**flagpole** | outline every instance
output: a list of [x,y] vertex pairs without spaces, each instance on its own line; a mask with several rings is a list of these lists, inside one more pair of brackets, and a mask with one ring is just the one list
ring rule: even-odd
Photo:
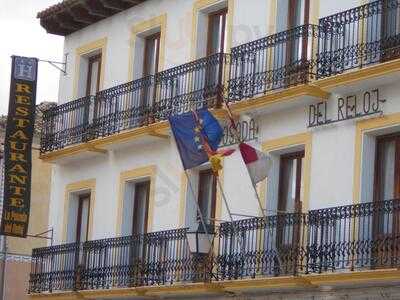
[[[224,103],[227,109],[228,114],[231,124],[231,125],[234,130],[237,140],[238,140],[240,144],[242,141],[238,132],[238,130],[236,124],[234,120],[233,114],[231,110],[227,101],[225,100],[224,99]],[[254,184],[251,178],[248,168],[246,166],[246,169],[252,183],[252,187],[253,187],[261,213],[263,218],[266,218],[266,216],[263,206],[262,208],[262,203],[259,195],[257,189],[256,185]]]
[[[185,168],[184,165],[181,155],[179,155],[183,170],[184,170],[188,184],[189,188],[191,191],[193,198],[192,202],[193,201],[196,207],[197,212],[200,218],[200,221],[202,225],[207,236],[207,240],[208,240],[210,244],[210,248],[212,247],[213,243],[212,239],[211,239],[208,231],[207,228],[204,217],[202,213],[199,205],[195,198],[196,198],[193,187],[191,182],[190,177]],[[175,136],[173,132],[174,138]]]
[[214,174],[214,176],[216,176],[219,189],[228,213],[229,215],[230,221],[232,222],[234,221],[232,215],[231,211],[228,205],[227,199],[224,191],[222,187],[222,185],[219,177],[218,174]]
[[[217,183],[220,191],[230,219],[232,224],[233,232],[236,233],[237,229],[233,219],[232,214],[227,201],[226,196],[221,184],[218,172],[218,169],[215,170],[212,166],[213,176],[217,179]],[[205,136],[201,135],[201,141],[204,149],[208,157],[209,161],[210,162],[211,162],[212,152],[211,154],[212,151]],[[198,127],[199,125],[199,128],[201,124],[200,124],[198,116],[195,111],[192,111],[193,116],[195,121]],[[241,248],[242,244],[241,240],[239,237],[237,243],[238,241],[239,248]]]
[[[223,100],[227,110],[229,118],[231,122],[231,125],[234,130],[237,139],[239,143],[243,142],[240,137],[240,136],[238,132],[236,124],[234,120],[233,114],[226,99],[224,97],[224,100]],[[251,181],[259,207],[261,211],[262,216],[265,221],[267,217],[263,208],[261,200],[257,190],[257,188],[251,177],[251,175],[247,167],[246,168],[246,169]],[[280,258],[277,254],[277,258],[279,266],[283,265]],[[271,228],[268,229],[273,233]],[[278,213],[278,209],[274,212]],[[270,210],[273,211],[275,210]]]

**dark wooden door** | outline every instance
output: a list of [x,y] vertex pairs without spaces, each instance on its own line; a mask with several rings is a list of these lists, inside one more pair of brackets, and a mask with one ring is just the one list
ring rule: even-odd
[[400,233],[400,211],[397,204],[400,197],[400,134],[392,134],[377,138],[376,149],[375,171],[374,184],[374,195],[372,241],[372,265],[382,267],[391,267],[391,261],[400,254],[398,250],[399,246],[398,238]]
[[282,155],[280,160],[279,191],[277,221],[277,241],[276,241],[279,258],[278,264],[280,273],[286,273],[291,274],[296,273],[298,263],[298,259],[300,235],[300,231],[302,218],[301,213],[302,209],[301,194],[302,171],[304,155],[304,151]]
[[132,274],[132,285],[141,285],[146,278],[146,276],[151,257],[148,257],[149,249],[151,246],[147,234],[148,214],[150,187],[150,181],[143,181],[135,184],[133,199],[134,203],[133,208],[132,231],[132,238],[130,262]]

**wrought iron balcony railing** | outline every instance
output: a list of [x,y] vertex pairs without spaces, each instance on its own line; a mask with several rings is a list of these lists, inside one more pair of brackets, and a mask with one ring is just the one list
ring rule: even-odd
[[309,24],[300,26],[232,48],[231,53],[231,65],[228,96],[230,101],[236,101],[264,94],[268,91],[307,83],[316,75],[315,62],[315,51],[318,41],[319,33],[318,26]]
[[292,214],[271,216],[266,218],[247,219],[221,225],[219,233],[219,250],[216,260],[218,276],[221,280],[261,276],[274,276],[329,272],[346,269],[351,271],[365,269],[374,269],[396,267],[400,267],[400,200],[391,200],[314,210],[306,214]]
[[347,70],[355,68],[361,68],[365,65],[387,61],[400,57],[400,28],[399,24],[400,2],[397,0],[380,0],[360,6],[326,17],[319,20],[319,24],[321,29],[321,35],[318,52],[318,78],[330,76],[341,73]]
[[43,113],[43,122],[41,134],[41,152],[51,151],[63,148],[68,145],[85,142],[90,139],[90,129],[92,125],[93,118],[94,96],[88,96],[60,105],[51,108]]
[[203,280],[231,280],[245,278],[276,276],[294,276],[301,274],[332,272],[339,270],[353,271],[371,269],[400,268],[400,200],[389,200],[315,210],[302,214],[280,214],[263,218],[253,218],[232,222],[222,223],[217,230],[214,241],[216,252],[211,255],[207,261],[208,266],[202,270],[196,257],[190,254],[186,238],[186,229],[181,229],[131,236],[90,241],[80,244],[72,244],[34,249],[32,256],[32,269],[30,277],[30,293],[38,293],[46,291],[89,289],[106,289],[116,287],[131,287],[147,285],[167,285],[179,282],[197,282]]
[[63,148],[69,145],[83,142],[117,133],[124,130],[147,125],[159,121],[165,120],[172,114],[179,114],[195,108],[208,107],[214,107],[220,104],[223,94],[223,84],[229,70],[229,58],[227,54],[219,53],[189,63],[166,70],[159,73],[98,92],[95,96],[91,96],[72,101],[50,109],[44,114],[41,142],[41,152],[47,152]]
[[198,274],[189,251],[186,239],[186,229],[177,229],[146,234],[89,241],[79,244],[75,243],[51,247],[34,249],[32,255],[32,266],[30,280],[30,293],[39,293],[45,291],[91,289],[106,289],[114,287],[132,287],[136,286],[170,284],[179,281],[193,281]]

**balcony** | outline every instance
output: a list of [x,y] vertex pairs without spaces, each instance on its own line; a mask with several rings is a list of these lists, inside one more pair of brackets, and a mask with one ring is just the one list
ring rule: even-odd
[[228,54],[218,53],[156,74],[107,89],[99,92],[94,96],[89,96],[60,105],[45,112],[43,118],[43,127],[41,139],[41,153],[57,150],[73,144],[82,143],[98,138],[118,133],[122,131],[147,125],[165,120],[172,114],[181,113],[204,107],[214,108],[220,105],[223,90],[222,83],[229,60]]
[[319,27],[315,25],[307,24],[285,31],[245,44],[232,48],[231,53],[231,58],[230,79],[228,83],[228,101],[233,102],[240,101],[244,99],[250,99],[265,94],[269,91],[286,88],[300,84],[307,84],[314,78],[317,72],[316,67],[316,54],[315,49],[318,42],[318,38],[320,34]]
[[370,203],[366,203],[315,210],[302,214],[280,214],[264,218],[254,218],[224,223],[218,227],[214,240],[214,252],[210,255],[205,272],[199,272],[198,261],[190,254],[186,238],[186,229],[171,230],[140,235],[90,241],[80,244],[70,244],[34,249],[32,256],[32,269],[30,277],[30,293],[82,290],[97,290],[115,288],[129,288],[154,285],[160,286],[206,281],[221,282],[249,278],[289,277],[294,278],[300,275],[356,272],[400,267],[400,200],[389,200]]
[[[41,144],[41,152],[45,153],[104,137],[135,128],[144,127],[166,120],[170,115],[177,114],[201,107],[220,108],[223,99],[233,104],[270,94],[274,91],[282,91],[294,86],[312,84],[324,88],[334,85],[344,85],[335,78],[341,73],[356,74],[353,79],[362,80],[364,77],[349,70],[362,69],[371,65],[382,65],[381,73],[386,75],[393,71],[399,71],[400,67],[384,65],[383,63],[400,58],[400,29],[398,25],[399,3],[394,0],[380,0],[320,19],[318,25],[307,24],[232,48],[230,54],[220,53],[169,69],[156,74],[101,91],[95,95],[86,97],[66,103],[50,109],[44,114]],[[364,78],[371,78],[367,73]],[[331,78],[332,82],[325,81]],[[391,73],[390,78],[395,79]]]
[[400,57],[400,28],[398,24],[398,19],[400,4],[397,0],[379,0],[326,17],[319,20],[319,25],[321,30],[320,41],[318,49],[318,78],[329,77],[356,68],[363,68],[368,65],[389,61]]

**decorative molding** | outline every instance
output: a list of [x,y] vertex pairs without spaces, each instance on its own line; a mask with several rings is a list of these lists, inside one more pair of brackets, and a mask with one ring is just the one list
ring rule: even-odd
[[397,59],[386,62],[383,62],[357,70],[344,72],[344,73],[313,81],[314,85],[322,89],[330,89],[336,87],[355,83],[385,75],[400,71],[400,59]]
[[194,283],[189,282],[170,285],[160,285],[125,288],[117,288],[98,290],[87,290],[55,293],[30,294],[30,299],[47,299],[51,300],[72,299],[122,298],[139,297],[158,297],[166,295],[181,297],[187,295],[191,296],[204,294],[225,296],[229,294],[241,293],[241,291],[265,291],[288,290],[309,289],[322,288],[326,289],[326,286],[333,286],[337,289],[354,284],[360,285],[392,282],[396,283],[400,283],[400,271],[397,269],[386,269],[382,270],[376,270],[345,272],[314,274],[309,274],[301,276],[293,276],[271,277],[218,281],[207,283],[202,282]]
[[314,85],[304,84],[273,92],[266,95],[241,101],[236,103],[231,104],[231,110],[236,113],[240,113],[250,111],[259,108],[268,106],[274,104],[287,101],[297,101],[300,97],[305,96],[313,97],[318,98],[322,100],[328,100],[330,93],[323,90],[321,88]]

